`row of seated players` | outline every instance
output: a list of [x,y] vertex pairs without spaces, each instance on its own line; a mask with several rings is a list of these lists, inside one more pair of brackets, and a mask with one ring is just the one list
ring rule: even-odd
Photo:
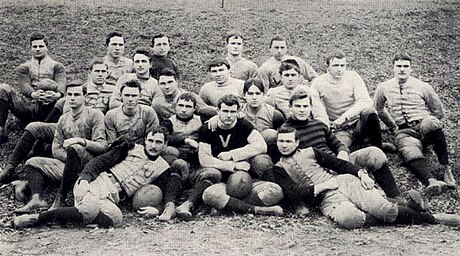
[[[356,228],[368,225],[438,223],[460,226],[460,216],[449,214],[428,214],[424,201],[416,191],[409,191],[407,200],[402,198],[382,151],[375,147],[364,148],[349,154],[349,161],[340,160],[330,153],[331,149],[336,151],[344,147],[323,123],[311,118],[311,98],[307,91],[297,90],[290,99],[292,116],[277,131],[268,129],[260,133],[246,118],[238,118],[242,109],[238,97],[231,94],[223,96],[218,102],[217,115],[203,125],[197,116],[193,114],[196,107],[195,97],[188,93],[180,95],[176,104],[176,114],[170,119],[169,128],[156,125],[146,131],[145,146],[131,142],[121,135],[106,152],[92,158],[105,144],[103,133],[103,116],[100,111],[86,107],[83,86],[72,84],[67,86],[66,99],[71,109],[60,118],[56,128],[53,144],[53,158],[34,157],[25,162],[24,175],[32,194],[32,199],[15,213],[26,213],[49,206],[43,199],[44,186],[54,181],[60,181],[60,191],[51,209],[39,214],[26,214],[15,218],[13,224],[17,228],[48,223],[75,223],[82,224],[95,223],[105,227],[120,224],[123,216],[117,205],[121,200],[130,198],[145,185],[154,184],[159,187],[164,195],[164,210],[158,219],[169,220],[177,214],[184,219],[192,218],[192,208],[203,202],[218,209],[254,214],[281,215],[283,210],[278,204],[284,198],[290,203],[301,208],[303,204],[318,205],[323,213],[345,228]],[[134,89],[130,94],[123,93],[123,102],[128,108],[140,89],[128,83],[122,91]],[[176,208],[174,204],[184,185],[192,185],[192,190],[186,201]],[[63,198],[74,186],[74,207],[63,207]],[[160,213],[157,207],[147,206],[140,209],[140,213],[154,216]],[[76,127],[85,132],[78,137],[65,138],[66,133],[76,132]],[[261,81],[255,80],[246,86],[248,90],[262,87]],[[296,130],[289,121],[304,122],[304,128]],[[269,150],[271,143],[269,135],[275,135],[275,144],[278,151]],[[368,175],[369,169],[382,190],[374,188],[374,180]],[[281,154],[275,166],[272,161],[277,151]],[[65,161],[58,159],[58,151],[65,154]],[[179,152],[175,150],[167,145],[175,145]],[[46,126],[46,123],[32,123]]]
[[[300,77],[301,70],[299,66],[299,64],[296,60],[288,59],[282,64],[280,69],[281,81],[283,86],[282,86],[278,88],[283,90],[279,92],[288,92],[287,96],[293,92],[294,87],[298,87],[299,82],[298,77]],[[219,82],[226,81],[228,82],[230,80],[228,76],[229,72],[229,67],[228,63],[225,62],[225,60],[216,60],[211,63],[212,64],[217,64],[214,66],[210,65],[210,66],[209,70],[215,81],[214,82],[215,84],[219,84]],[[339,76],[346,77],[344,73],[348,73],[343,68],[346,67],[346,62],[345,63],[331,63],[335,61],[335,62],[346,61],[344,56],[342,52],[341,54],[339,51],[339,53],[335,53],[335,54],[332,58],[328,58],[330,68],[328,71],[328,75],[334,76],[334,72],[339,73]],[[329,115],[329,120],[328,119],[326,114],[324,114],[325,110],[321,111],[321,104],[317,104],[313,103],[313,116],[318,119],[323,121],[325,123],[329,124],[329,121],[334,121],[332,122],[332,127],[336,128],[340,128],[340,123],[338,120],[341,118],[337,118],[337,120],[331,120],[331,115]],[[421,182],[426,181],[429,191],[434,191],[432,192],[438,193],[442,191],[446,186],[447,184],[444,183],[433,179],[428,176],[428,178],[424,180],[425,179],[420,179],[423,181]],[[360,122],[356,122],[356,127],[363,128],[368,128],[364,130],[372,131],[380,129],[370,129],[366,126],[368,122],[369,116],[373,116],[373,113],[365,115],[362,115],[360,111],[358,114],[361,115],[360,120],[358,121],[363,121],[364,125],[362,123],[360,126]],[[114,90],[113,95],[111,100],[106,97],[96,97],[96,101],[101,105],[99,99],[103,98],[102,105],[103,105],[108,102],[112,103],[117,101],[113,100],[116,98],[117,94],[120,95],[122,90],[121,89],[122,86],[120,86],[120,93],[118,90]],[[135,60],[136,55],[142,55],[144,56],[137,56],[140,57],[145,57],[143,61],[141,60],[137,61],[139,63],[147,63],[147,67],[151,65],[150,64],[148,64],[149,57],[148,59],[148,54],[137,54],[137,50],[133,57],[135,63],[136,63],[136,58]],[[275,101],[275,106],[282,110],[282,107],[284,103],[284,106],[289,106],[288,101],[288,99],[284,98],[281,102],[282,104],[277,104],[276,100],[278,99],[271,97],[273,98],[271,99]],[[169,71],[169,73],[173,75],[170,75],[170,77],[173,77],[172,81],[168,81],[162,84],[164,85],[168,83],[174,83],[176,86],[174,89],[177,89],[177,82],[177,76],[174,76],[174,74],[174,72]],[[209,115],[207,116],[211,116],[212,111],[216,109],[203,104],[204,108],[202,108],[209,111],[202,111],[206,113],[204,116]],[[369,136],[369,140],[371,143],[381,147],[381,140],[380,138],[380,143],[379,141],[374,138],[376,137]],[[141,65],[137,68],[136,73],[138,80],[141,80],[137,73],[141,73],[146,70],[146,66],[144,65],[144,66]],[[222,90],[226,88],[219,88],[220,90],[210,90],[210,94],[211,96],[215,96],[216,92],[228,92],[228,90]],[[325,100],[327,95],[326,95],[321,94],[321,98],[323,101],[322,103],[326,105],[326,110],[330,110],[327,107],[327,103]],[[168,86],[165,86],[161,88],[164,95],[163,97],[166,96],[166,92],[168,91]],[[155,100],[150,100],[150,102],[148,100],[143,104],[149,105],[152,101],[153,103],[154,108],[155,107]],[[320,98],[318,97],[317,98],[315,93],[311,93],[312,97],[311,97],[314,102],[315,100]],[[289,108],[287,111],[283,112],[286,116],[290,117]],[[346,114],[342,121],[350,121],[346,119],[352,119],[347,116]],[[410,67],[410,58],[409,60],[402,59],[397,61],[404,61],[409,62],[409,69]],[[454,182],[451,178],[450,186],[455,186],[455,180]],[[343,151],[341,154],[339,150],[338,154],[339,158],[344,156]],[[6,170],[10,172],[5,173],[10,174],[12,169],[7,166]],[[211,100],[209,99],[205,99],[207,98],[202,95],[207,95],[204,93],[201,95],[203,100]],[[237,95],[241,97],[243,93],[239,93],[235,92],[234,94]],[[408,126],[410,127],[403,128],[405,129],[408,128],[406,129],[414,130],[412,126]],[[436,148],[440,149],[435,144],[435,148],[436,153],[440,152],[440,150],[436,150]],[[265,91],[265,89],[264,88],[261,92],[260,89],[259,87],[259,95]],[[441,106],[441,113],[442,111],[442,105],[441,105],[434,101],[433,105],[437,104]],[[435,127],[436,132],[440,132],[442,133],[443,132],[439,129]],[[277,93],[274,95],[278,96],[284,94],[282,93]],[[80,139],[81,144],[86,144],[87,141],[81,141]],[[203,92],[206,87],[206,85],[202,87],[201,92],[202,90]],[[404,135],[408,134],[410,135],[412,133],[407,132],[402,134]],[[396,70],[397,66],[395,62],[395,77],[396,75]],[[121,126],[125,125],[126,127],[126,122],[122,122]],[[423,164],[424,158],[423,159],[414,159],[417,160],[423,160],[423,161],[419,161]],[[161,75],[159,78],[160,82],[160,86],[162,85],[161,80]],[[145,97],[145,93],[143,94],[141,89],[141,99],[144,94]],[[350,125],[348,125],[344,128],[349,129]],[[428,106],[430,111],[432,111],[432,107]],[[412,146],[411,151],[413,151],[414,145],[409,145]],[[319,111],[315,111],[315,107],[320,110]],[[447,165],[445,163],[441,162],[441,158],[440,161],[443,165]],[[305,87],[305,91],[306,90],[310,89],[307,87]],[[94,67],[90,68],[93,72],[94,68]],[[334,70],[333,68],[337,68],[339,70]],[[366,90],[364,85],[364,88],[367,94],[367,88]],[[419,145],[415,145],[415,148],[418,149],[417,146]],[[363,104],[354,104],[357,105],[365,105]],[[406,68],[404,64],[402,68]],[[354,112],[356,112],[356,108],[355,106]],[[168,103],[172,105],[171,101]],[[404,111],[403,112],[403,114],[407,114]],[[213,67],[215,72],[212,71]],[[137,72],[138,69],[141,72]],[[407,76],[407,74],[409,72],[405,72]],[[44,83],[45,85],[46,83],[46,79]],[[286,94],[282,96],[286,97]],[[440,100],[436,98],[435,98],[435,100]],[[172,111],[171,110],[169,114],[171,114]],[[363,119],[362,116],[366,116]],[[405,116],[404,119],[408,119]],[[258,121],[261,118],[257,118]],[[409,139],[414,139],[410,137],[409,137]],[[151,79],[149,77],[147,80]],[[119,84],[125,84],[123,83],[119,82],[121,83]],[[415,124],[414,126],[415,126],[419,124]],[[438,113],[433,113],[436,114],[440,114]],[[128,74],[126,75],[130,75],[132,74]],[[195,99],[198,97],[194,97]],[[157,110],[159,108],[155,108]],[[161,117],[161,113],[159,113],[160,115]],[[430,120],[428,121],[432,121],[434,120]],[[430,136],[426,136],[424,137],[428,137]],[[447,159],[447,155],[446,153],[446,157]],[[425,178],[427,177],[423,177],[421,178]],[[340,68],[342,68],[342,69],[341,71]],[[314,82],[313,87],[315,84]],[[45,102],[46,104],[46,101],[42,101]],[[291,86],[291,88],[288,87]],[[430,129],[429,132],[431,132]],[[106,67],[107,69],[107,64]],[[409,74],[410,76],[410,71]],[[49,87],[49,82],[48,85]],[[47,86],[46,84],[45,87]],[[312,91],[311,89],[310,92]],[[33,94],[32,92],[31,95]],[[331,111],[326,111],[329,112]],[[411,114],[413,113],[408,113]],[[402,125],[397,125],[400,126]],[[417,136],[412,136],[415,137]],[[439,158],[439,153],[438,156]],[[431,171],[430,169],[429,172]],[[2,173],[3,174],[6,172]]]

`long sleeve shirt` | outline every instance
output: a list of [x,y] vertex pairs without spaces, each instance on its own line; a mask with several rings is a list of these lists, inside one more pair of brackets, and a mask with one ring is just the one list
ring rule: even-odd
[[[259,67],[258,72],[258,76],[262,81],[266,92],[270,88],[281,86],[281,79],[279,71],[281,64],[281,62],[277,60],[273,57],[270,57]],[[315,70],[307,63],[302,59],[298,57],[292,56],[285,56],[284,59],[294,59],[298,63],[301,70],[301,74],[307,81],[311,81],[313,79],[318,76]]]
[[109,104],[111,110],[122,105],[121,99],[122,97],[121,92],[121,88],[124,83],[131,80],[137,80],[141,83],[141,88],[139,100],[139,104],[147,106],[151,106],[154,99],[161,97],[162,93],[157,81],[153,78],[149,76],[150,77],[141,77],[134,73],[128,73],[130,74],[125,74],[118,79]]
[[127,115],[123,110],[122,106],[111,110],[107,113],[104,120],[107,131],[107,139],[109,144],[111,144],[116,140],[122,137],[126,137],[126,138],[131,140],[138,144],[143,144],[146,135],[146,131],[154,126],[159,125],[159,120],[156,113],[151,107],[142,105],[138,105],[137,110],[133,115]]
[[120,77],[124,74],[133,72],[133,61],[130,59],[123,56],[122,55],[116,63],[110,56],[106,55],[103,59],[104,64],[106,64],[108,68],[108,75],[105,82],[111,85],[115,85]]
[[299,137],[299,148],[301,149],[310,147],[314,147],[319,149],[327,153],[332,154],[332,153],[337,154],[341,151],[350,152],[348,148],[338,140],[328,127],[328,126],[317,120],[313,120],[309,119],[305,121],[301,121],[290,118],[288,118],[283,126],[295,128]]
[[[253,157],[267,152],[267,146],[261,134],[245,119],[239,119],[233,128],[229,129],[222,129],[219,127],[214,131],[208,128],[207,124],[205,124],[200,128],[199,135],[199,144],[198,153],[199,161],[202,167],[211,167],[222,171],[233,172],[237,162],[243,161]],[[218,155],[223,152],[227,152],[231,154],[233,160],[226,161],[218,159]]]
[[38,60],[34,58],[20,65],[17,69],[17,77],[20,89],[23,95],[30,98],[31,93],[35,91],[37,88],[37,83],[43,79],[50,79],[56,82],[58,87],[59,92],[63,93],[65,92],[66,76],[65,67],[61,63],[56,61],[47,56],[42,59]]
[[266,102],[280,110],[286,118],[289,118],[291,115],[290,111],[289,100],[294,92],[297,90],[305,90],[310,96],[312,100],[312,106],[311,106],[313,118],[321,121],[326,124],[329,124],[329,119],[327,113],[323,104],[320,99],[319,95],[317,91],[305,85],[299,85],[292,90],[290,90],[283,86],[278,87],[269,89],[266,95],[267,97]]
[[258,73],[258,69],[257,65],[253,62],[246,59],[242,57],[240,57],[236,59],[228,58],[229,57],[226,58],[230,65],[230,75],[231,77],[245,81],[251,78],[255,78],[256,77]]
[[444,116],[444,109],[439,97],[434,90],[429,84],[410,76],[406,83],[400,85],[397,78],[393,78],[378,85],[374,97],[374,101],[375,107],[382,121],[390,128],[414,121],[418,121],[428,116],[433,116],[440,119]]
[[277,129],[284,123],[285,119],[282,113],[270,105],[268,104],[261,104],[260,108],[255,112],[246,104],[244,104],[241,109],[245,116],[243,117],[247,120],[260,132],[261,132],[267,129]]
[[71,111],[68,112],[61,116],[58,122],[52,146],[53,157],[64,162],[66,161],[67,157],[65,148],[63,146],[64,140],[72,138],[82,138],[86,140],[86,144],[85,149],[94,154],[101,154],[107,147],[106,132],[104,122],[104,117],[101,111],[95,109],[91,109],[87,107],[83,107],[79,112],[75,114]]
[[177,75],[180,75],[180,71],[178,67],[174,62],[169,55],[165,56],[159,56],[151,54],[151,57],[150,61],[151,65],[150,70],[150,76],[157,80],[159,80],[159,76],[162,70],[166,68],[170,69],[175,71]]
[[230,77],[226,83],[222,84],[218,84],[214,81],[204,84],[199,91],[199,95],[206,104],[216,107],[218,102],[220,98],[227,94],[232,94],[238,97],[242,103],[244,100],[243,93],[244,81]]
[[322,75],[316,78],[312,82],[312,88],[318,92],[321,100],[324,104],[329,120],[332,122],[343,116],[349,123],[353,122],[357,120],[362,110],[369,107],[372,107],[373,103],[365,84],[360,75],[354,71],[346,71],[342,79],[338,81],[332,78],[332,76],[328,73]]

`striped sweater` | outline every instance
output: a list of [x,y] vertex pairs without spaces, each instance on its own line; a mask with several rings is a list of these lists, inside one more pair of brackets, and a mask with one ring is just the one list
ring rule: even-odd
[[328,153],[332,154],[332,153],[336,154],[341,151],[345,151],[348,153],[350,152],[348,148],[340,142],[326,125],[319,121],[314,119],[310,119],[303,121],[296,120],[292,118],[288,118],[286,122],[282,125],[286,127],[288,126],[296,129],[299,137],[299,148],[302,149],[310,147],[314,147]]

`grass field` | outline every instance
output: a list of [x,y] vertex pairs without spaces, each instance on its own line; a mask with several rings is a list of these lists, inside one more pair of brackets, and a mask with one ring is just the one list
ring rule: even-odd
[[[44,31],[50,38],[50,55],[65,64],[69,80],[85,79],[88,60],[93,56],[105,54],[104,37],[110,30],[120,30],[125,34],[127,41],[126,53],[130,53],[136,46],[149,46],[151,35],[162,31],[170,36],[174,57],[183,72],[182,85],[196,92],[202,84],[209,81],[205,69],[207,62],[214,56],[224,53],[224,36],[228,31],[238,29],[245,35],[245,55],[260,65],[268,56],[268,42],[275,33],[287,37],[291,55],[306,55],[314,68],[321,73],[325,72],[324,57],[332,50],[339,48],[345,51],[351,68],[360,73],[372,95],[377,84],[391,77],[391,58],[394,53],[403,50],[410,52],[414,59],[415,76],[429,82],[440,96],[446,107],[446,116],[443,122],[448,141],[451,161],[456,178],[460,181],[459,89],[458,84],[460,80],[459,59],[460,3],[456,1],[408,1],[314,0],[270,1],[226,0],[222,9],[221,0],[163,1],[151,0],[114,1],[74,0],[24,1],[2,0],[0,4],[0,82],[15,84],[14,69],[29,58],[28,37],[33,31]],[[17,232],[8,227],[14,208],[20,204],[13,202],[10,191],[3,189],[0,195],[0,255],[71,254],[101,254],[110,251],[117,255],[122,254],[189,255],[193,254],[254,255],[304,254],[309,255],[401,255],[457,255],[460,247],[459,229],[441,226],[389,227],[350,231],[342,230],[323,217],[314,216],[306,219],[244,216],[200,216],[194,221],[186,223],[175,221],[169,224],[159,223],[155,220],[145,220],[127,212],[127,223],[120,229],[108,230],[48,227]],[[444,195],[430,199],[432,212],[460,212],[459,191],[450,191]],[[392,168],[401,188],[421,189],[421,185],[404,169],[397,155],[389,155]],[[9,142],[0,148],[0,166],[4,165],[21,132],[21,126],[11,117],[10,128],[13,135]]]

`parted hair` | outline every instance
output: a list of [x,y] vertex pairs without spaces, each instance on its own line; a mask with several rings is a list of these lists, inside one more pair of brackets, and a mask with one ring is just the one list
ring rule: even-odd
[[151,46],[153,47],[155,43],[155,39],[162,38],[162,37],[166,37],[168,39],[168,43],[170,43],[169,37],[167,36],[163,33],[157,33],[159,34],[155,34],[152,38],[151,42]]
[[393,58],[392,63],[393,65],[396,61],[401,60],[405,60],[411,62],[412,62],[412,59],[408,53],[404,52],[400,52],[396,54],[395,55]]
[[132,57],[133,60],[136,54],[140,54],[145,56],[149,58],[149,62],[150,60],[150,50],[148,48],[142,47],[137,47],[134,51],[131,57]]
[[284,125],[277,129],[278,134],[282,133],[286,134],[284,133],[293,133],[294,131],[295,136],[295,140],[299,140],[299,136],[297,131],[294,127],[288,126],[284,126]]
[[87,94],[87,90],[86,86],[84,86],[83,82],[76,80],[78,81],[71,81],[71,82],[66,84],[65,92],[66,91],[67,93],[68,88],[75,87],[82,87],[83,96]]
[[285,37],[278,35],[276,37],[275,35],[272,39],[271,37],[269,48],[271,48],[274,41],[285,41],[287,46],[287,41]]
[[248,91],[250,87],[255,86],[263,93],[264,93],[264,89],[265,89],[263,84],[262,80],[261,80],[257,78],[251,78],[247,80],[246,80],[243,87],[243,94],[246,94]]
[[211,71],[211,68],[216,67],[220,67],[218,66],[224,65],[228,68],[226,69],[230,69],[230,65],[228,61],[225,58],[221,57],[217,57],[213,59],[212,59],[208,65],[208,71]]
[[217,104],[218,109],[220,110],[222,104],[229,106],[237,105],[237,109],[240,109],[240,103],[238,97],[232,94],[227,94],[223,96],[222,96],[219,100]]
[[185,93],[182,93],[177,99],[176,104],[177,106],[178,101],[181,100],[188,101],[192,102],[194,107],[196,107],[197,103],[196,98],[193,96],[194,95],[188,92]]
[[295,59],[289,58],[287,59],[282,61],[280,67],[279,72],[281,75],[284,71],[293,69],[299,73],[300,74],[301,72],[300,67],[298,63]]
[[178,80],[178,75],[173,69],[169,68],[165,68],[161,70],[158,77],[165,76],[173,76],[177,82]]
[[337,59],[342,59],[346,57],[346,54],[341,50],[337,50],[335,51],[334,51],[330,53],[329,54],[326,59],[326,64],[328,67],[332,59],[336,58]]
[[309,93],[303,89],[298,89],[294,91],[294,92],[291,96],[289,100],[289,105],[292,107],[294,101],[301,99],[309,98],[310,107],[312,105],[312,101],[311,97]]
[[90,60],[89,65],[89,71],[93,71],[92,70],[94,66],[94,65],[101,64],[105,65],[107,69],[107,65],[104,62],[103,58],[99,57],[94,57]]
[[147,129],[146,133],[146,137],[150,134],[155,135],[153,134],[160,133],[158,134],[163,134],[164,138],[164,141],[167,142],[169,138],[168,139],[170,132],[168,128],[161,125],[156,125],[152,127],[148,129]]
[[243,39],[243,38],[242,34],[238,31],[231,31],[227,34],[225,39],[227,44],[228,44],[230,38],[235,37],[235,38],[239,38]]
[[111,38],[116,37],[122,37],[124,41],[124,39],[122,33],[117,31],[111,31],[113,32],[109,32],[106,37],[106,41],[105,39],[106,46],[108,46],[110,42]]
[[135,79],[131,80],[129,80],[123,83],[120,89],[120,92],[121,94],[126,87],[134,88],[138,88],[139,92],[141,91],[141,85],[139,81]]
[[48,40],[45,34],[44,34],[40,32],[35,32],[31,34],[29,42],[31,46],[32,42],[32,41],[41,40],[43,40],[46,46],[48,46]]

